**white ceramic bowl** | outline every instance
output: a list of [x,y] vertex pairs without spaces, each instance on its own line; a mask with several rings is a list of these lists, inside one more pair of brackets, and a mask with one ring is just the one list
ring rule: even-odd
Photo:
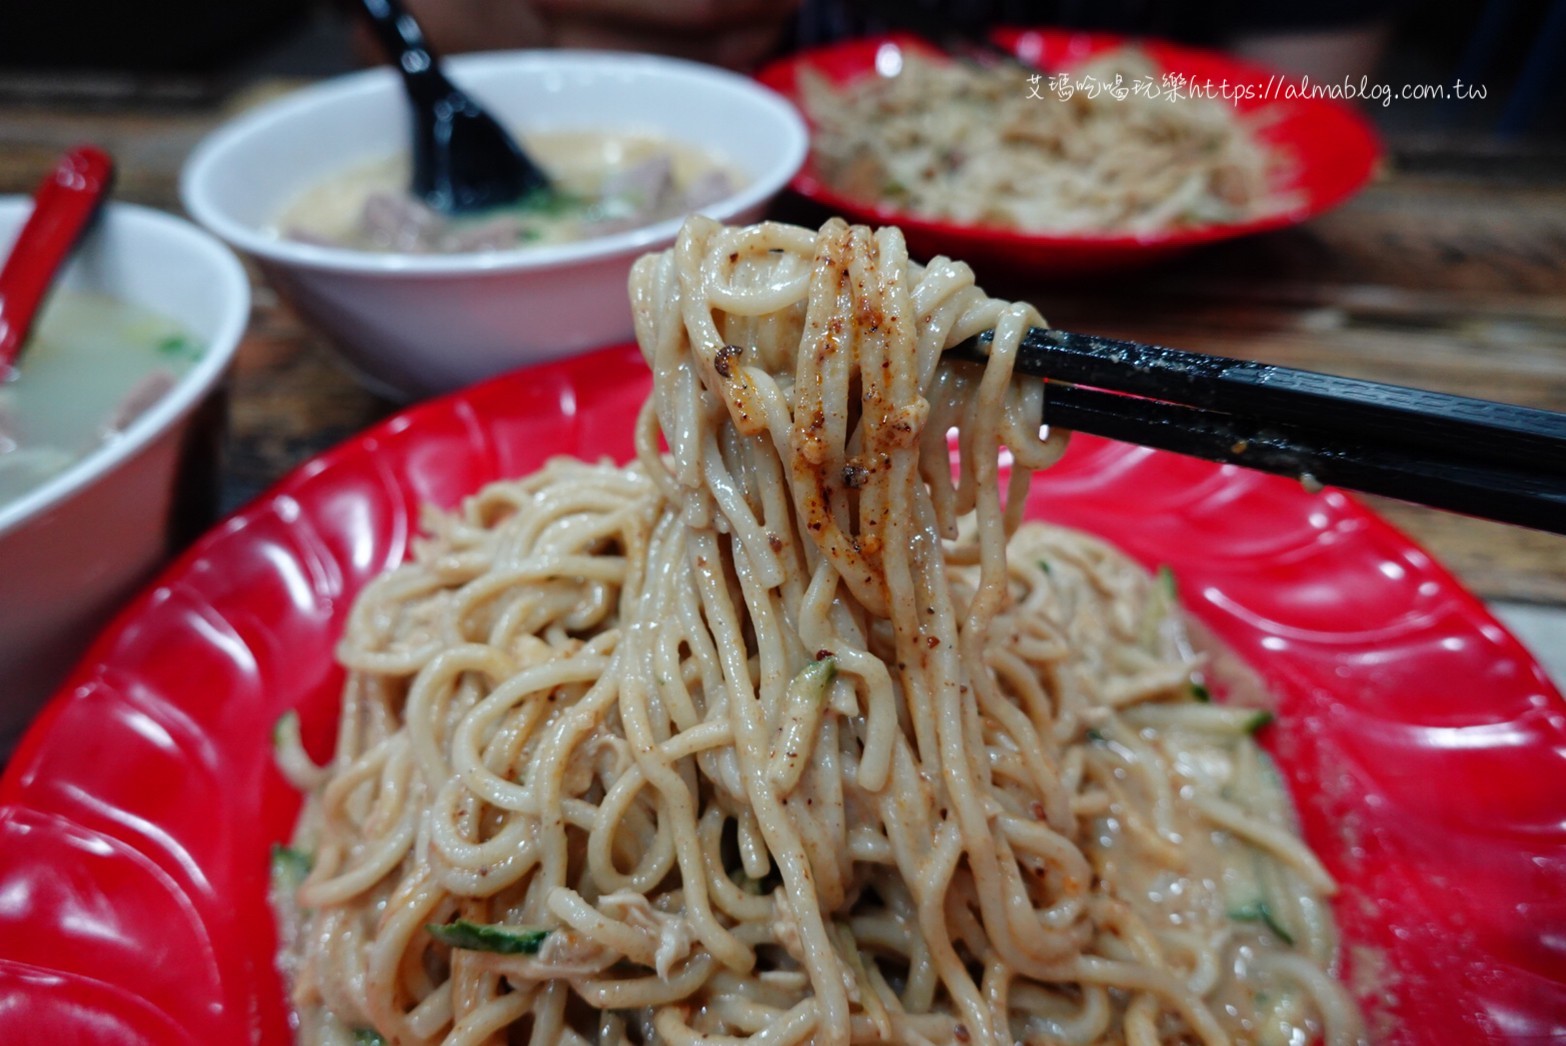
[[[405,400],[453,389],[502,371],[630,338],[634,332],[626,285],[630,266],[639,255],[672,244],[679,219],[575,243],[455,255],[383,254],[283,240],[270,229],[282,209],[301,191],[350,166],[408,150],[409,118],[402,88],[392,71],[382,67],[311,86],[241,116],[203,140],[187,162],[180,181],[184,205],[194,218],[254,259],[277,290],[330,337],[352,370],[381,393]],[[807,131],[792,105],[749,79],[705,65],[655,56],[565,51],[526,51],[457,56],[448,61],[450,76],[507,126],[532,132],[569,129],[644,131],[717,153],[739,168],[745,187],[701,211],[725,222],[753,221],[800,166],[807,152]]]
[[[196,418],[213,419],[212,401],[248,322],[251,290],[242,265],[226,247],[190,223],[157,211],[126,204],[110,204],[62,275],[62,286],[103,292],[174,319],[205,346],[202,356],[168,393],[123,432],[20,498],[0,505],[0,759],[112,612],[166,559],[178,519],[177,496],[185,492],[194,440],[213,435],[198,431]],[[29,198],[0,196],[0,257],[5,256],[32,208]]]

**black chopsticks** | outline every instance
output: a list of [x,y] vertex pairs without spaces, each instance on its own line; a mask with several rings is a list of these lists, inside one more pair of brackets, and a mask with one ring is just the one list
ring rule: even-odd
[[[1033,328],[1024,340],[1016,366],[1018,372],[1046,379],[1045,422],[1069,429],[1247,467],[1557,533],[1566,533],[1566,414],[1063,331]],[[988,332],[955,347],[951,352],[977,360],[988,354]]]

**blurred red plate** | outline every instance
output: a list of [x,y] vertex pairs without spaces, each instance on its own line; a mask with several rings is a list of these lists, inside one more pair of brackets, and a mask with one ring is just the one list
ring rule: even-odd
[[[299,802],[271,766],[270,729],[283,711],[299,708],[308,744],[322,758],[329,748],[341,678],[331,652],[351,600],[371,577],[406,557],[421,502],[449,506],[490,479],[527,473],[553,454],[630,456],[632,424],[649,379],[634,347],[623,347],[498,379],[411,409],[313,461],[209,534],[121,613],[23,740],[0,784],[0,1042],[284,1042],[289,1035],[265,891],[269,844],[287,836]],[[1360,985],[1381,1042],[1416,1044],[1559,1040],[1566,1021],[1566,705],[1520,646],[1428,556],[1341,492],[1313,495],[1286,480],[1079,436],[1065,460],[1034,482],[1032,512],[1104,535],[1147,563],[1170,563],[1194,612],[1272,685],[1282,705],[1269,739],[1299,802],[1306,836],[1345,886],[1338,907],[1353,982]]]
[[[1102,52],[1129,44],[1138,47],[1165,74],[1255,95],[1234,101],[1242,112],[1267,107],[1270,117],[1257,134],[1285,159],[1277,188],[1296,197],[1297,205],[1278,214],[1243,222],[1182,227],[1148,234],[1032,233],[1001,226],[962,223],[918,216],[878,201],[847,196],[826,183],[811,157],[789,185],[792,190],[827,209],[860,222],[901,226],[914,256],[925,259],[940,254],[965,259],[982,271],[1069,276],[1132,268],[1163,260],[1197,246],[1297,225],[1338,205],[1358,191],[1374,174],[1382,152],[1376,132],[1351,106],[1323,97],[1281,98],[1280,75],[1219,53],[1193,49],[1161,41],[1110,35],[1027,29],[997,30],[995,40],[1030,65],[1050,73],[1068,72]],[[795,53],[764,68],[757,79],[799,104],[798,78],[801,70],[810,69],[839,85],[873,75],[890,48],[938,56],[938,51],[914,37],[896,34],[845,42]],[[1046,81],[1030,88],[1048,94]]]

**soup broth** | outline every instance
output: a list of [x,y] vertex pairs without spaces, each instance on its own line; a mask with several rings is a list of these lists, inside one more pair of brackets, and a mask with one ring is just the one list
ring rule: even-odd
[[103,443],[119,438],[134,420],[158,401],[199,358],[203,347],[174,320],[104,294],[63,289],[53,294],[9,380],[0,381],[0,507],[7,505],[59,473]]
[[439,214],[409,194],[410,162],[406,153],[351,168],[307,190],[285,208],[275,230],[287,238],[361,250],[427,253],[458,253],[570,242],[630,229],[691,212],[731,194],[742,182],[732,168],[717,157],[678,143],[645,134],[579,131],[529,135],[523,145],[552,176],[555,191],[532,195],[515,205],[455,218]]

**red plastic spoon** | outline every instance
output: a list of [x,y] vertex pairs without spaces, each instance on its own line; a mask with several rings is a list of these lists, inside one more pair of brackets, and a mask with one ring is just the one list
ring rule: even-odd
[[0,272],[0,382],[10,378],[22,346],[55,275],[99,209],[113,184],[114,164],[108,153],[86,144],[65,154],[40,184],[34,195],[34,207]]

